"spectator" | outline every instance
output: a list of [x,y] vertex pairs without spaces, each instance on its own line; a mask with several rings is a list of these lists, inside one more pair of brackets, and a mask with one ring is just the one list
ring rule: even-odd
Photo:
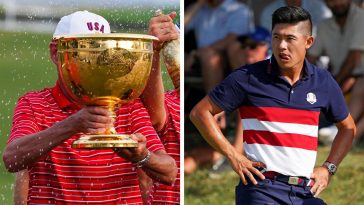
[[[197,41],[197,50],[195,53],[201,65],[202,75],[205,91],[209,91],[219,83],[224,78],[224,72],[226,68],[227,60],[225,56],[229,44],[236,39],[236,36],[249,33],[254,30],[252,13],[247,6],[234,0],[199,0],[188,9],[186,10],[185,17],[185,25],[186,31],[194,29]],[[214,76],[210,74],[214,72]]]
[[228,53],[229,61],[232,68],[238,68],[246,64],[250,64],[266,59],[270,54],[269,52],[271,36],[269,31],[262,27],[256,27],[255,31],[248,35],[243,35],[238,37],[237,40],[232,43],[229,48]]

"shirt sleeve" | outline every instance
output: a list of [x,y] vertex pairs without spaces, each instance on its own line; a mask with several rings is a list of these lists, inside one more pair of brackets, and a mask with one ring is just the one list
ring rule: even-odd
[[19,99],[16,105],[13,117],[11,132],[9,138],[7,142],[7,144],[9,144],[14,140],[21,137],[39,132],[40,131],[41,131],[39,127],[36,122],[35,118],[34,113],[28,99],[27,100],[24,96],[20,98]]
[[328,74],[328,101],[327,106],[324,108],[323,112],[326,118],[327,119],[332,122],[335,123],[339,122],[345,119],[349,114],[349,112],[343,95],[341,90],[339,86],[330,74]]
[[146,109],[143,105],[139,98],[132,103],[131,114],[131,125],[132,133],[139,133],[143,134],[146,138],[147,142],[146,145],[149,151],[155,152],[159,150],[164,150],[164,148],[157,134],[152,125],[150,118]]
[[243,67],[231,73],[227,78],[223,80],[223,82],[213,89],[208,95],[213,102],[222,109],[226,112],[229,113],[235,110],[243,103],[246,98],[246,88],[248,85],[248,71]]

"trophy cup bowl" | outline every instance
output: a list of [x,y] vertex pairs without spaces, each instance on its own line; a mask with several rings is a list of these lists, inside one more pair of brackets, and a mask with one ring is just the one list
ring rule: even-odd
[[[153,48],[153,40],[158,40],[156,37],[147,35],[137,34],[130,34],[114,33],[112,34],[67,35],[56,37],[58,40],[58,71],[60,80],[66,96],[72,101],[80,105],[89,105],[105,107],[115,115],[115,109],[117,105],[121,105],[132,101],[140,96],[147,82],[150,72],[152,64]],[[139,145],[126,134],[117,134],[113,126],[104,133],[83,135],[71,145],[74,148],[92,148],[133,147]]]

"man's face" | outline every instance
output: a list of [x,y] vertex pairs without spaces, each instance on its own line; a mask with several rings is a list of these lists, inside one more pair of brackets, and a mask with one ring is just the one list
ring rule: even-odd
[[313,43],[313,38],[310,33],[309,21],[302,21],[295,24],[290,24],[284,23],[275,25],[272,31],[272,45],[273,53],[281,69],[288,69],[293,68],[303,62],[305,57],[306,51]]
[[327,5],[330,9],[335,17],[339,17],[338,18],[347,16],[347,14],[348,14],[351,2],[351,0],[326,0],[326,3]]

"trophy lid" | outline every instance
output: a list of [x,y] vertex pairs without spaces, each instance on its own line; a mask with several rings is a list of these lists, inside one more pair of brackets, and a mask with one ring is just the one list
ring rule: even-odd
[[86,39],[91,39],[93,38],[98,39],[102,38],[109,39],[134,39],[153,40],[160,40],[156,37],[151,35],[141,34],[123,33],[114,33],[106,34],[97,33],[93,34],[84,34],[70,35],[66,35],[54,36],[53,39],[57,39],[59,40],[72,38],[81,39],[88,38]]

